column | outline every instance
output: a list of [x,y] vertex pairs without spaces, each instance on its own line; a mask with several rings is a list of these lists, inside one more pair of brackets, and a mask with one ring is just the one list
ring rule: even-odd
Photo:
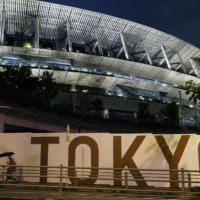
[[105,119],[109,119],[109,110],[108,109],[104,109],[103,114],[103,118]]
[[196,65],[193,59],[194,58],[190,58],[189,60],[196,75],[198,76],[199,74],[199,70],[198,70]]
[[109,91],[108,87],[107,89],[106,87],[104,90],[104,95],[108,95]]
[[96,53],[96,51],[95,50],[98,44],[97,40],[93,45],[92,52],[92,53]]
[[39,30],[40,20],[39,16],[36,16],[34,22],[34,31],[35,31],[33,39],[33,48],[39,48]]
[[75,92],[76,90],[76,85],[72,84],[74,85],[71,85],[71,91]]
[[150,56],[145,43],[144,41],[144,49],[146,53],[147,58],[151,66],[153,64]]
[[179,52],[176,52],[176,53],[181,64],[182,68],[184,72],[185,74],[186,72],[186,70],[184,64],[180,55]]
[[98,45],[99,53],[101,55],[103,55],[102,47],[99,34],[98,27],[95,27],[95,31]]
[[124,48],[122,46],[119,50],[119,52],[117,54],[116,58],[118,58],[122,52]]
[[129,54],[127,48],[124,38],[123,34],[121,31],[120,36],[121,40],[125,54],[127,60],[131,59],[129,58]]
[[2,113],[0,113],[0,133],[4,133],[4,114]]
[[67,39],[70,53],[71,52],[73,51],[71,37],[71,32],[70,23],[68,19],[67,22]]
[[1,26],[0,37],[0,45],[3,45],[4,44],[5,36],[4,31],[5,33],[5,26],[6,12],[5,10],[2,10]]
[[166,53],[164,45],[161,45],[161,49],[164,56],[166,62],[169,69],[171,69],[171,66],[168,58]]

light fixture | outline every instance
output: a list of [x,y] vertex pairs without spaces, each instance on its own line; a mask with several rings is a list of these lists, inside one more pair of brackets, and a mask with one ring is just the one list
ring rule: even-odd
[[26,48],[32,48],[32,46],[31,42],[27,41],[26,40],[23,44],[23,47]]
[[117,93],[117,96],[122,97],[123,97],[123,94],[119,93]]
[[112,72],[108,71],[107,74],[108,75],[112,75]]
[[78,91],[76,90],[78,89],[73,89],[72,87],[71,91],[74,92]]
[[195,107],[191,104],[189,104],[188,107],[193,108]]

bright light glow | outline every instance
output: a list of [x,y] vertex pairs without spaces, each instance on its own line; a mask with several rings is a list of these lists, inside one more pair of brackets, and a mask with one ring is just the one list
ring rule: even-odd
[[117,96],[122,97],[123,95],[124,94],[118,93]]
[[71,89],[72,92],[76,92],[78,90],[75,89]]
[[87,72],[89,70],[86,68],[82,68],[82,71]]
[[28,48],[32,48],[32,46],[31,42],[27,41],[24,41],[23,43],[23,47]]
[[191,104],[187,105],[191,108],[195,107]]
[[87,90],[82,90],[83,93],[87,93],[89,91]]
[[108,71],[107,74],[108,75],[112,75],[112,72]]
[[36,63],[32,63],[31,66],[34,67],[38,64]]
[[144,100],[146,99],[142,96],[138,96],[139,99]]

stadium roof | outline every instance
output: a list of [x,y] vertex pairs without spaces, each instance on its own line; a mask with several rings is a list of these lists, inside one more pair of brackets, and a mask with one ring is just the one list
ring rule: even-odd
[[[37,30],[40,39],[59,40],[65,41],[69,44],[78,44],[87,47],[92,46],[91,54],[85,54],[77,52],[70,52],[50,50],[35,48],[30,49],[26,48],[2,46],[0,51],[9,53],[34,56],[62,58],[72,60],[75,66],[84,67],[90,67],[107,70],[124,74],[129,74],[132,76],[138,76],[142,77],[174,84],[184,86],[186,81],[191,79],[200,84],[199,76],[200,68],[200,50],[192,45],[173,36],[143,25],[137,23],[103,14],[72,7],[60,5],[34,0],[0,0],[0,9],[6,11],[1,13],[1,26],[3,19],[5,13],[5,34],[14,36],[16,32],[23,32],[24,36],[31,37],[35,37]],[[90,74],[83,72],[68,72],[64,73],[59,71],[54,73],[54,77],[58,72],[57,82],[64,83],[66,78],[72,84],[79,84],[97,87],[112,87],[117,84],[121,84],[138,88],[167,92],[169,97],[178,98],[180,88],[167,87],[156,83],[152,83],[141,81],[130,80],[119,77],[112,77],[104,75]],[[118,59],[121,52],[125,53],[125,59]],[[98,47],[100,55],[91,55],[95,53],[95,47]],[[107,51],[108,56],[104,56],[103,51]],[[39,19],[38,28],[36,25],[36,19]],[[113,52],[115,56],[112,56]]]

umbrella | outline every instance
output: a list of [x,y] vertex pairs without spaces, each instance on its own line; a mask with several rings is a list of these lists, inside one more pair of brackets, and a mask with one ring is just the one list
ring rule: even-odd
[[8,157],[14,155],[16,153],[10,152],[7,152],[0,154],[0,158],[3,157]]

